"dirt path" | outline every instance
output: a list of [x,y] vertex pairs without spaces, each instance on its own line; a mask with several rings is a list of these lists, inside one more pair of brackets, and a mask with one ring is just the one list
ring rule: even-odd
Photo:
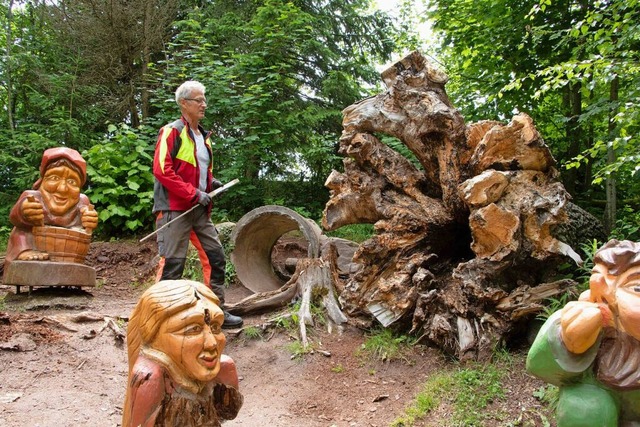
[[[103,304],[98,312],[94,299],[78,295],[73,297],[45,296],[35,291],[31,298],[42,298],[66,309],[30,309],[24,312],[20,309],[5,320],[2,341],[14,351],[0,351],[0,409],[0,426],[115,426],[119,424],[127,376],[126,347],[110,328],[103,329],[104,319],[77,323],[72,320],[81,313],[116,318],[127,316],[131,304]],[[354,354],[363,342],[362,333],[349,327],[340,334],[313,336],[331,356],[317,352],[300,359],[293,358],[287,347],[292,340],[285,332],[252,340],[229,334],[227,352],[237,362],[245,404],[237,419],[224,424],[228,426],[386,426],[407,402],[411,400],[431,371],[443,362],[435,351],[428,357],[417,357],[408,363],[396,361],[392,363],[366,362]],[[259,317],[245,318],[247,324],[260,324],[263,320]],[[20,304],[24,298],[10,298],[6,304]],[[12,336],[6,338],[8,326],[12,328]],[[76,304],[79,310],[69,310]]]
[[[115,427],[120,423],[127,377],[126,346],[115,331],[123,327],[143,287],[131,285],[143,282],[153,275],[154,245],[140,245],[134,242],[96,243],[88,260],[98,272],[100,286],[89,291],[54,291],[47,289],[16,295],[14,289],[0,285],[0,297],[4,295],[0,313],[0,426],[56,427],[71,426]],[[249,341],[244,335],[228,334],[227,353],[236,360],[241,378],[240,386],[245,398],[245,403],[237,419],[227,422],[225,426],[330,427],[388,426],[421,389],[430,376],[451,364],[436,350],[421,346],[416,346],[404,361],[380,362],[365,359],[357,354],[364,340],[362,331],[348,326],[340,333],[329,334],[319,329],[312,338],[329,356],[316,352],[295,360],[287,346],[294,340],[285,331]],[[532,394],[541,384],[521,373],[509,386],[514,410],[538,405]],[[446,426],[447,413],[442,411],[421,425]],[[227,298],[233,303],[249,292],[240,286],[229,289]],[[246,325],[261,325],[265,320],[259,316],[245,318]]]

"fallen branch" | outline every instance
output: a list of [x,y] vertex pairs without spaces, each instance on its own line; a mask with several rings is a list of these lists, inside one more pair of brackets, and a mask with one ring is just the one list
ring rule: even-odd
[[52,317],[42,317],[42,318],[35,320],[34,323],[39,324],[46,324],[51,325],[64,330],[71,332],[78,332],[78,330],[74,328],[70,327],[66,325],[62,322]]
[[126,339],[126,334],[123,329],[119,326],[113,318],[109,318],[105,318],[105,323],[101,329],[100,333],[106,329],[111,330],[116,340],[120,343],[124,343],[125,337]]
[[117,323],[114,319],[109,317],[105,317],[103,325],[99,331],[91,330],[88,335],[86,335],[82,338],[87,339],[92,339],[98,336],[107,329],[111,331],[118,344],[123,344],[126,337],[126,333],[124,331]]

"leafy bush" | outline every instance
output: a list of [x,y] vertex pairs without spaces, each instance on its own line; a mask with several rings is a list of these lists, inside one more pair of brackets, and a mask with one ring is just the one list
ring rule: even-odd
[[12,229],[11,227],[7,226],[0,226],[0,253],[4,253],[6,250],[10,233]]
[[133,129],[124,124],[119,127],[110,124],[108,137],[101,143],[93,146],[83,154],[87,163],[88,186],[86,193],[98,212],[100,221],[97,232],[105,236],[118,237],[124,234],[132,234],[152,227],[153,223],[151,212],[153,204],[153,179],[152,168],[155,134],[148,128],[143,127]]
[[627,206],[617,212],[619,218],[616,222],[616,226],[612,233],[611,238],[615,238],[619,240],[623,240],[640,241],[640,212],[639,212],[628,206]]

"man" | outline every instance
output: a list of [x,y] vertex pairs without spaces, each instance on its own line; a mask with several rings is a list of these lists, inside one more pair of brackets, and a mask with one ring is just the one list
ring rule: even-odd
[[209,132],[204,130],[199,122],[204,118],[206,106],[205,88],[201,83],[194,81],[187,81],[176,90],[175,99],[181,110],[181,118],[165,126],[160,130],[155,151],[153,170],[155,178],[153,211],[156,215],[156,227],[160,227],[196,205],[201,205],[159,232],[157,238],[159,254],[163,257],[161,280],[172,280],[181,279],[185,265],[190,235],[194,233],[210,266],[209,285],[220,301],[220,305],[224,312],[223,328],[234,328],[242,326],[244,320],[227,312],[224,307],[225,256],[217,231],[210,218],[211,199],[207,193],[221,186],[221,182],[212,177],[212,149]]

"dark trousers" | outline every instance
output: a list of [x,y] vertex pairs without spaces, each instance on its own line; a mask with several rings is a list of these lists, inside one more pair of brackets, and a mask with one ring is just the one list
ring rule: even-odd
[[[172,280],[181,279],[185,267],[190,235],[192,229],[200,243],[211,267],[210,280],[210,285],[213,291],[220,300],[221,307],[224,307],[224,294],[225,268],[226,264],[223,247],[219,239],[217,231],[209,216],[207,211],[204,207],[198,206],[188,214],[172,223],[157,234],[158,249],[159,255],[165,258],[164,265],[160,280]],[[183,213],[179,211],[164,211],[156,221],[156,228],[160,227]]]

